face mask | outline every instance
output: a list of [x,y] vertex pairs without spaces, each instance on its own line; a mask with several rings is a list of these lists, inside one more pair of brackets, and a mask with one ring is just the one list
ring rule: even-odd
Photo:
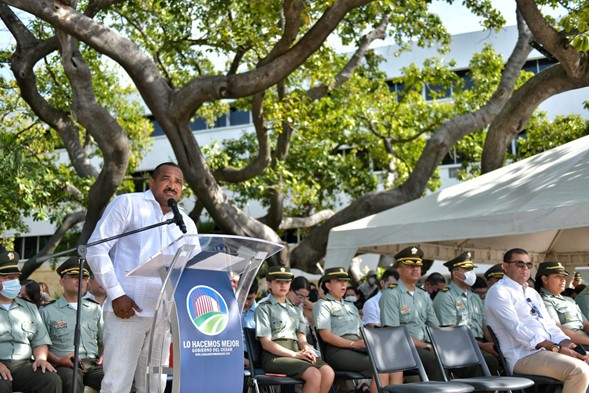
[[472,270],[471,270],[464,273],[464,278],[462,281],[468,286],[473,286],[476,281],[476,273]]
[[357,301],[357,297],[352,295],[353,296],[347,296],[343,299],[346,301],[349,301],[354,303],[355,302]]
[[0,289],[0,294],[5,297],[9,299],[13,299],[17,297],[20,292],[21,288],[21,287],[20,283],[18,279],[14,279],[12,280],[4,281],[2,284],[3,287],[1,291]]

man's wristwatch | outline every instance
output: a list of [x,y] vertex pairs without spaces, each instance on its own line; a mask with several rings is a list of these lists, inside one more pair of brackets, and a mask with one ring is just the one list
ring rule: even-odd
[[553,352],[560,352],[561,346],[556,344],[553,344],[551,348],[549,349]]

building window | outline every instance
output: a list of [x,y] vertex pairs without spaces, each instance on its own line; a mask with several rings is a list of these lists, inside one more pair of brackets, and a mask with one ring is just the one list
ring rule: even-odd
[[230,124],[231,126],[242,125],[250,124],[251,123],[250,116],[250,111],[244,111],[234,108],[230,108]]

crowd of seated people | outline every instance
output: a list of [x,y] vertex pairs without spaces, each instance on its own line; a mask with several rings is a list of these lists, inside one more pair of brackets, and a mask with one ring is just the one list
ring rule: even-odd
[[[538,289],[540,298],[546,299],[548,294],[558,294],[559,298],[565,298],[564,278],[568,273],[545,269],[555,263],[544,263],[537,266],[538,273],[532,278],[529,273],[517,280],[513,279],[520,270],[529,271],[530,263],[510,260],[515,253],[506,253],[507,260],[490,268],[480,277],[472,272],[476,265],[470,252],[465,252],[445,264],[451,272],[448,282],[439,272],[423,277],[421,272],[423,253],[416,245],[403,250],[396,255],[394,267],[380,270],[380,274],[371,271],[355,283],[345,268],[328,268],[318,282],[318,298],[310,300],[307,291],[292,290],[291,286],[294,280],[303,281],[302,277],[294,277],[286,267],[265,277],[272,292],[259,303],[255,315],[256,335],[262,343],[265,371],[296,377],[304,380],[303,391],[328,391],[333,381],[334,372],[339,370],[356,371],[366,376],[367,380],[356,382],[356,392],[376,391],[370,364],[360,332],[360,327],[397,326],[404,325],[410,333],[430,380],[444,380],[425,326],[467,325],[476,339],[488,367],[494,375],[512,372],[514,367],[523,367],[521,359],[510,357],[513,349],[506,343],[509,370],[503,370],[497,358],[499,354],[487,330],[487,316],[491,315],[495,330],[499,330],[500,342],[505,340],[508,333],[502,329],[500,314],[507,311],[488,304],[488,291],[499,282],[503,284],[492,291],[493,300],[510,293],[504,288],[505,283],[522,282],[526,291]],[[533,347],[525,349],[530,356],[542,351],[559,352],[543,360],[550,362],[558,372],[537,368],[526,373],[550,376],[561,381],[566,391],[577,391],[578,386],[585,386],[587,378],[570,372],[571,368],[585,371],[589,358],[578,349],[572,350],[577,344],[584,344],[589,330],[589,323],[581,310],[582,306],[576,306],[578,317],[575,326],[562,323],[565,317],[553,311],[560,308],[543,304],[533,305],[547,316],[540,320],[546,330],[558,329],[555,346],[548,349],[547,340],[540,340],[544,333],[537,335],[539,342],[532,341]],[[384,384],[400,384],[415,377],[398,373],[378,376]],[[313,347],[310,332],[316,332],[324,342],[324,354],[317,353],[319,346]],[[567,304],[575,305],[583,291],[589,301],[589,292],[580,282],[576,299],[567,298]],[[302,316],[304,309],[312,309],[312,318],[308,319]],[[285,311],[291,324],[277,326],[275,321],[285,321]],[[481,370],[465,370],[467,376],[476,375]],[[550,286],[547,279],[560,282],[558,288]],[[516,318],[509,323],[519,323]],[[580,341],[574,333],[583,337]],[[290,337],[282,337],[287,332]]]

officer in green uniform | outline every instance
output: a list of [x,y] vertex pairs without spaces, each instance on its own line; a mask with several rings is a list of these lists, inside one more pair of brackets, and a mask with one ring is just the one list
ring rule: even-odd
[[589,322],[573,299],[560,294],[564,289],[566,285],[566,278],[569,274],[560,262],[543,262],[539,264],[535,280],[536,289],[541,295],[549,315],[570,339],[573,343],[585,346],[589,346]]
[[67,260],[55,270],[61,277],[60,281],[65,293],[57,300],[41,308],[41,316],[53,343],[49,347],[49,361],[54,364],[62,381],[64,392],[72,391],[73,370],[78,369],[78,375],[76,391],[83,392],[85,386],[89,386],[100,392],[101,381],[104,375],[101,354],[103,326],[102,309],[98,303],[89,299],[82,299],[81,310],[80,341],[79,350],[80,362],[74,361],[74,338],[76,325],[78,281],[82,278],[82,293],[86,291],[90,272],[85,264],[80,278],[78,257],[72,257]]
[[306,326],[301,309],[287,299],[293,275],[287,267],[274,266],[269,268],[266,277],[270,294],[268,300],[261,302],[255,310],[256,334],[263,348],[262,357],[262,367],[266,373],[284,374],[304,380],[303,392],[315,392],[326,393],[330,390],[334,377],[334,370],[317,356],[315,349],[306,342]]
[[[472,260],[472,252],[465,252],[443,264],[449,269],[451,276],[451,282],[436,297],[432,303],[440,324],[454,326],[468,326],[476,339],[491,373],[496,375],[498,368],[497,354],[486,326],[485,308],[480,297],[470,288],[476,282],[476,275],[473,269],[477,267]],[[467,376],[471,372],[467,371],[463,376]]]
[[[324,357],[335,370],[350,371],[356,371],[368,377],[372,375],[370,360],[365,348],[365,344],[361,336],[360,329],[362,322],[357,309],[353,302],[345,301],[344,297],[350,277],[345,269],[341,267],[325,269],[325,273],[321,280],[321,286],[326,296],[318,301],[313,308],[313,314],[318,332],[325,343],[325,352]],[[403,376],[401,372],[380,375],[382,385],[401,384]],[[372,387],[376,390],[376,384]]]
[[397,284],[392,284],[383,291],[379,304],[381,312],[381,326],[396,326],[405,325],[411,335],[428,376],[433,380],[442,380],[438,367],[437,361],[431,347],[425,325],[438,326],[439,322],[433,308],[432,302],[427,292],[416,285],[421,276],[421,268],[423,264],[423,251],[417,246],[411,246],[402,250],[394,256],[396,262],[395,267],[400,276]]
[[495,284],[498,280],[502,279],[505,273],[504,272],[502,267],[502,263],[500,263],[492,266],[484,273],[484,277],[487,281],[487,284],[488,288],[489,288]]
[[20,272],[17,264],[19,259],[17,252],[0,252],[0,393],[10,393],[18,391],[26,393],[30,392],[49,393],[62,393],[62,383],[54,368],[47,360],[48,347],[51,341],[35,305],[17,297],[21,288],[19,280]]

